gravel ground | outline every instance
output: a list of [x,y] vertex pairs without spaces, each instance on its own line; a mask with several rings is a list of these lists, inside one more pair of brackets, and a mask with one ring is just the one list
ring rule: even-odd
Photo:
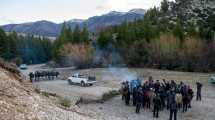
[[[97,118],[95,119],[100,120],[154,120],[152,112],[152,110],[145,109],[141,108],[140,114],[136,114],[135,111],[135,107],[131,106],[125,106],[124,102],[121,101],[121,97],[119,95],[118,97],[111,99],[113,100],[108,101],[103,104],[92,104],[82,105],[79,110],[82,112],[90,114],[96,114]],[[192,106],[192,108],[186,113],[182,113],[180,110],[178,113],[178,120],[214,120],[215,116],[214,114],[215,110],[215,100],[210,98],[203,98],[205,99],[201,102],[199,102],[193,101]],[[159,116],[159,120],[168,120],[169,116],[169,111],[165,110],[163,111],[161,111]]]
[[[203,100],[200,102],[193,100],[192,104],[192,108],[186,113],[181,113],[181,111],[179,112],[178,117],[179,120],[214,120],[215,118],[215,95],[214,93],[215,89],[215,85],[209,84],[208,80],[211,75],[211,74],[198,73],[180,72],[165,71],[161,70],[145,69],[130,69],[130,71],[132,71],[136,73],[146,79],[149,77],[147,76],[153,76],[155,80],[156,79],[162,79],[164,78],[168,80],[176,80],[177,82],[182,81],[186,83],[187,84],[191,85],[195,92],[196,87],[195,85],[196,81],[201,81],[203,84],[203,88],[202,92]],[[93,112],[96,113],[97,119],[106,120],[141,120],[139,119],[148,120],[152,120],[154,119],[152,115],[152,110],[147,110],[141,109],[141,113],[137,115],[135,112],[135,107],[129,106],[129,107],[124,105],[124,102],[121,101],[121,97],[119,95],[118,97],[112,99],[112,100],[108,101],[103,104],[94,104],[82,105],[79,111],[86,112],[84,113],[89,112],[89,114]],[[169,116],[169,111],[165,110],[160,113],[160,115],[159,120],[168,120]]]
[[[41,82],[34,84],[45,90],[50,92],[54,92],[65,97],[75,100],[81,96],[85,96],[90,99],[97,98],[103,94],[107,90],[118,89],[121,81],[131,78],[134,76],[141,78],[142,81],[146,80],[149,76],[153,76],[154,80],[158,79],[175,80],[178,82],[182,81],[190,85],[194,90],[196,89],[195,82],[200,81],[203,83],[203,87],[202,91],[203,101],[199,102],[193,101],[191,109],[187,113],[183,113],[179,112],[178,116],[179,120],[214,120],[215,116],[215,95],[214,93],[215,89],[215,85],[210,84],[208,81],[209,77],[213,74],[198,73],[182,72],[176,72],[160,70],[148,69],[137,69],[129,68],[131,69],[122,68],[116,69],[98,68],[96,69],[86,69],[82,70],[66,69],[68,70],[61,69],[61,78],[65,78],[71,74],[76,72],[87,73],[91,75],[95,75],[98,81],[98,82],[95,86],[83,88],[79,86],[72,85],[72,86],[68,85],[67,81],[58,80],[54,81],[49,81]],[[123,101],[122,103],[120,95],[102,104],[98,103],[94,104],[83,104],[77,109],[80,113],[84,113],[94,117],[98,120],[141,120],[139,119],[148,120],[153,120],[152,114],[151,110],[145,110],[141,109],[141,113],[137,115],[135,112],[135,108],[131,106],[125,106]],[[159,120],[167,120],[169,116],[169,112],[165,110],[161,112]]]
[[71,100],[73,104],[82,97],[83,99],[91,101],[99,100],[101,99],[103,94],[115,89],[111,88],[96,85],[96,84],[92,86],[88,87],[82,87],[78,85],[69,85],[67,81],[63,80],[56,80],[54,81],[50,81],[38,82],[34,83],[34,87],[35,86],[40,89],[47,92],[51,93],[55,93],[60,96],[66,98],[70,99]]

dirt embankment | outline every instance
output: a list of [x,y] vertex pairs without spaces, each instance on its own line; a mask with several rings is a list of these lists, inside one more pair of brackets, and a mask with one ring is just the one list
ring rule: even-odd
[[83,114],[78,113],[74,108],[70,108],[66,110],[61,107],[53,101],[50,99],[40,94],[36,93],[31,83],[28,82],[23,80],[19,73],[17,69],[7,67],[5,64],[3,68],[2,64],[0,67],[0,120],[53,120],[51,119],[58,120],[77,120],[90,119],[88,120],[95,119],[91,116]]

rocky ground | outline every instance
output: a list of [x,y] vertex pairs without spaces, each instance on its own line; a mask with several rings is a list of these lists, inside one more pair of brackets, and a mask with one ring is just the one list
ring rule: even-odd
[[43,96],[35,91],[32,85],[32,84],[27,81],[24,81],[20,80],[21,78],[18,74],[11,72],[0,67],[0,120],[89,120],[95,120],[94,116],[91,116],[87,114],[82,114],[75,110],[75,107],[66,109],[59,105],[59,104],[55,97],[53,97],[53,99]]
[[[215,85],[210,84],[208,80],[212,74],[199,73],[179,72],[166,71],[162,70],[146,69],[135,69],[129,68],[131,69],[124,68],[118,69],[97,68],[99,69],[92,69],[76,70],[72,69],[60,71],[61,73],[61,78],[65,78],[72,74],[77,72],[86,73],[96,76],[98,83],[91,87],[84,88],[79,86],[74,85],[70,85],[64,80],[47,81],[36,83],[35,85],[44,90],[46,90],[49,92],[54,92],[62,96],[73,99],[73,98],[83,96],[88,96],[89,99],[95,98],[99,98],[106,90],[118,89],[121,81],[135,77],[139,77],[142,81],[146,80],[149,76],[153,76],[154,79],[158,79],[175,80],[178,82],[182,81],[190,85],[195,90],[196,89],[195,84],[197,81],[201,81],[203,84],[203,99],[200,103],[193,100],[192,107],[187,113],[183,113],[180,111],[178,115],[179,120],[214,120],[215,116]],[[80,104],[78,108],[77,105],[74,109],[79,113],[90,116],[95,119],[100,120],[138,120],[142,119],[153,120],[152,114],[151,110],[147,110],[141,109],[141,114],[135,114],[135,108],[131,106],[125,106],[123,101],[121,101],[121,96],[116,96],[116,97],[103,103]],[[169,116],[169,111],[165,110],[160,113],[160,120],[167,120]]]

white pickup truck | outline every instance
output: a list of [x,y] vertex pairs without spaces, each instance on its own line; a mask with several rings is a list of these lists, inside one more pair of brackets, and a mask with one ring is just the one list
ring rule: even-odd
[[74,74],[70,77],[68,79],[69,84],[79,84],[84,87],[85,86],[90,85],[94,85],[92,84],[96,83],[96,78],[95,77],[82,75],[78,73]]

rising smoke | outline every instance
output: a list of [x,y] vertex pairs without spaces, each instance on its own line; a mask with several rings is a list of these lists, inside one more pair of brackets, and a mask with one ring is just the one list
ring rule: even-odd
[[101,79],[112,79],[114,78],[121,81],[127,81],[136,80],[138,77],[137,73],[133,71],[132,71],[127,67],[126,66],[122,57],[119,52],[114,46],[115,45],[109,44],[106,48],[100,49],[99,47],[95,47],[95,54],[94,61],[95,63],[98,62],[102,63],[102,66],[104,66],[108,68],[108,70],[107,72],[111,74],[109,75],[108,76],[106,72],[104,72],[104,75],[102,75],[103,78]]

